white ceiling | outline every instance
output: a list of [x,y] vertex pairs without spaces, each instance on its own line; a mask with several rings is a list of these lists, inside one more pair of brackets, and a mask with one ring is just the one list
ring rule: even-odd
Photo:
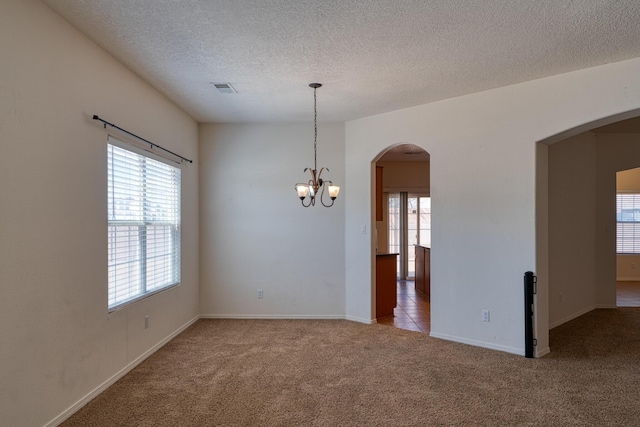
[[[41,0],[87,36],[201,122],[292,122],[313,120],[313,93],[308,84],[315,81],[325,84],[318,92],[318,121],[344,121],[603,64],[640,57],[640,0],[107,0]],[[238,94],[219,94],[210,82],[231,82]]]

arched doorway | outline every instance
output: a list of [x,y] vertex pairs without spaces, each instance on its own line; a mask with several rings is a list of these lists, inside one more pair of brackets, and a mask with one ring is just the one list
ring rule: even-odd
[[616,209],[617,191],[616,172],[640,166],[640,117],[612,123],[615,119],[609,118],[603,126],[602,121],[586,125],[581,130],[537,144],[537,256],[538,292],[536,307],[536,333],[540,349],[548,349],[541,356],[549,351],[549,331],[594,309],[616,307],[617,277],[616,271],[620,256],[616,249],[617,228]]
[[[402,328],[428,333],[430,329],[430,303],[429,294],[431,235],[430,154],[415,144],[399,144],[380,153],[372,164],[376,171],[374,185],[376,194],[374,206],[376,220],[373,243],[376,259],[376,318],[379,323],[387,324]],[[382,277],[383,264],[395,261],[395,281]],[[387,303],[381,302],[386,299],[393,299],[395,303],[392,311]],[[395,293],[389,292],[391,286],[395,287]],[[394,260],[384,260],[391,255]]]
[[[616,289],[616,306],[621,307],[640,307],[640,167],[620,171],[616,173],[616,277],[617,284]],[[640,136],[640,129],[633,133]]]

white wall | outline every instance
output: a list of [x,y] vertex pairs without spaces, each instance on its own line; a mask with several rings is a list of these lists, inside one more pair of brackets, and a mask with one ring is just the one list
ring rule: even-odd
[[[37,426],[60,421],[59,415],[196,317],[198,312],[198,204],[197,125],[193,120],[36,0],[5,0],[0,3],[0,229],[0,426]],[[89,118],[94,113],[197,161],[183,168],[182,285],[108,315],[107,303],[106,130]],[[144,330],[144,315],[150,315],[150,327]]]
[[[344,124],[320,124],[318,128],[318,167],[328,167],[330,172],[324,171],[322,177],[342,187],[333,207],[302,207],[293,186],[298,182],[307,182],[311,176],[303,168],[313,166],[313,127],[309,124],[204,124],[200,126],[201,252],[201,276],[200,306],[202,315],[213,317],[345,317],[344,213],[345,203],[351,193],[344,174]],[[264,299],[256,299],[258,288],[263,290]]]
[[[617,280],[630,281],[640,281],[640,255],[636,254],[617,254],[616,259],[616,270]],[[621,171],[616,174],[616,188],[618,192],[625,192],[640,193],[640,167],[632,169]],[[640,135],[635,134],[636,141],[640,140]]]
[[591,132],[586,132],[549,146],[549,281],[550,285],[549,304],[549,319],[550,327],[555,327],[596,307],[596,156],[596,135]]
[[[401,142],[419,145],[431,154],[432,240],[432,306],[431,323],[433,336],[524,354],[523,273],[528,270],[536,271],[537,261],[543,264],[549,255],[536,251],[536,184],[536,142],[555,136],[562,139],[592,127],[636,115],[640,104],[640,60],[636,59],[524,83],[353,121],[346,123],[346,180],[350,193],[346,200],[346,313],[355,318],[372,318],[373,246],[371,238],[360,234],[361,224],[374,224],[372,213],[372,174],[370,162],[387,147]],[[537,355],[548,352],[548,317],[538,315],[536,322],[538,333]],[[481,322],[482,309],[491,310],[491,323]],[[536,301],[539,314],[548,310],[548,301]],[[549,278],[539,277],[539,286],[546,286]]]

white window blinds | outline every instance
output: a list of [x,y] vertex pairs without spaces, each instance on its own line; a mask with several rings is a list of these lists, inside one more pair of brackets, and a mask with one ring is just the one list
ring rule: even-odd
[[108,306],[110,310],[180,282],[180,204],[181,170],[177,168],[113,144],[111,137],[108,144]]
[[616,247],[617,253],[631,253],[633,254],[640,253],[640,194],[632,193],[617,193],[617,206],[616,210],[617,224],[617,230]]

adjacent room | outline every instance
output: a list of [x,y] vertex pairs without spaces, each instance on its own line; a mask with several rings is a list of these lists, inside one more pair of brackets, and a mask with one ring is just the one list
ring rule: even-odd
[[[0,309],[0,426],[106,425],[585,425],[630,425],[636,421],[640,312],[636,291],[640,268],[635,237],[640,149],[640,3],[635,0],[541,0],[536,2],[343,0],[210,1],[206,0],[1,0],[0,5]],[[532,304],[525,303],[523,279],[536,279]]]

